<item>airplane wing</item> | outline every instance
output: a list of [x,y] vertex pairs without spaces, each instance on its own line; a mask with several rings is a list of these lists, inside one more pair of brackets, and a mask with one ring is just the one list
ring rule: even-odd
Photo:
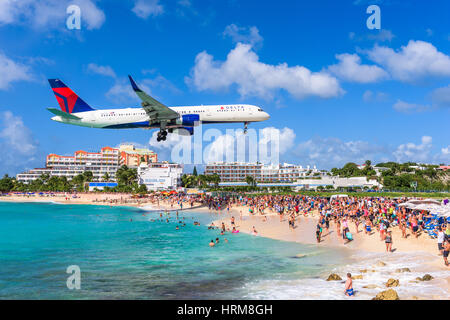
[[153,98],[140,89],[137,85],[133,78],[129,75],[129,79],[133,89],[138,96],[142,101],[142,106],[143,108],[149,116],[152,122],[159,122],[163,120],[171,120],[179,118],[179,114]]
[[70,114],[55,108],[47,108],[47,110],[54,114],[58,116],[60,116],[64,118],[75,120],[80,120],[81,118],[76,116],[72,114]]

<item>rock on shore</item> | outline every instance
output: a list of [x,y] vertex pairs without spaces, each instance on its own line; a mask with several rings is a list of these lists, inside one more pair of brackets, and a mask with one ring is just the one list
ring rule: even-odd
[[416,280],[421,281],[429,281],[435,278],[433,277],[429,274],[425,274],[422,278],[418,277],[417,276]]
[[395,287],[399,286],[399,280],[397,279],[392,279],[392,278],[388,280],[386,284],[386,287]]
[[343,279],[338,275],[334,273],[330,274],[326,281],[338,281]]
[[398,268],[400,269],[396,269],[396,273],[399,273],[410,272],[412,271],[408,268]]
[[377,294],[372,300],[400,300],[398,295],[396,291],[392,289],[388,289]]

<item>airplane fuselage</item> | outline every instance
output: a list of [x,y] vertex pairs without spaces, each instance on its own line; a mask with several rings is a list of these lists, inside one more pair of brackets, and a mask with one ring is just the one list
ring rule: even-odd
[[[150,118],[143,108],[126,108],[122,109],[110,109],[96,110],[74,113],[79,119],[70,119],[59,116],[55,116],[50,119],[59,122],[75,125],[94,128],[116,129],[137,128],[141,128],[148,129],[160,127],[159,123],[150,123]],[[190,106],[168,107],[180,115],[180,119],[187,115],[197,115],[201,123],[210,123],[257,122],[267,120],[270,116],[259,107],[252,105],[240,104],[238,105],[220,105],[198,106]],[[181,127],[179,124],[171,124],[166,127],[171,128]]]

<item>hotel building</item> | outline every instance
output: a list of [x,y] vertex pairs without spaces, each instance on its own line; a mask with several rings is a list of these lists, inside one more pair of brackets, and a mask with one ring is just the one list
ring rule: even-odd
[[119,148],[121,165],[126,165],[129,167],[139,167],[141,163],[157,163],[157,155],[155,152],[145,148],[137,148],[131,144],[123,144],[119,146]]
[[115,174],[120,166],[125,165],[132,167],[137,167],[142,163],[147,163],[156,162],[158,156],[153,151],[146,149],[137,149],[131,144],[122,145],[118,148],[104,147],[98,153],[92,152],[88,152],[81,150],[75,152],[73,156],[63,156],[55,154],[51,154],[47,155],[45,168],[36,168],[17,175],[16,179],[21,182],[28,183],[39,178],[43,174],[47,174],[51,176],[65,177],[69,180],[86,171],[91,171],[93,174],[93,181],[103,181],[103,178],[107,172],[110,181],[115,181]]
[[289,182],[294,181],[300,178],[319,173],[315,165],[312,169],[308,166],[305,168],[301,166],[290,164],[266,165],[259,163],[252,163],[232,162],[228,163],[224,162],[213,162],[215,163],[210,163],[205,166],[205,174],[208,175],[218,174],[221,178],[221,182],[232,182],[245,181],[246,177],[249,176],[253,177],[258,182]]
[[164,162],[162,163],[157,163],[141,164],[138,168],[138,182],[141,186],[143,184],[147,186],[147,190],[154,190],[152,191],[160,190],[175,189],[181,186],[181,178],[183,171],[183,166],[179,164],[173,164]]

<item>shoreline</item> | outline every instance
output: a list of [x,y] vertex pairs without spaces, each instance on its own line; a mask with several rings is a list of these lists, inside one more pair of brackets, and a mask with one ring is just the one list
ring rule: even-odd
[[[191,207],[186,203],[181,210],[177,203],[172,203],[163,200],[159,201],[134,203],[106,203],[81,197],[76,199],[65,200],[64,196],[44,197],[1,197],[0,201],[5,202],[26,203],[30,202],[39,203],[78,204],[108,206],[118,206],[152,210],[177,211],[194,211],[204,214],[208,214],[216,227],[220,227],[222,220],[229,228],[231,216],[235,217],[236,227],[243,233],[252,234],[251,230],[254,225],[259,236],[289,242],[294,242],[328,248],[336,248],[348,250],[349,257],[353,257],[355,261],[367,259],[367,266],[363,268],[371,272],[376,272],[386,273],[382,267],[375,265],[381,261],[393,266],[405,264],[399,268],[409,268],[408,263],[414,264],[414,258],[421,261],[420,265],[414,266],[411,271],[415,274],[419,272],[423,275],[427,273],[438,274],[439,278],[435,277],[429,284],[434,286],[446,294],[435,296],[428,296],[423,299],[450,299],[450,272],[443,276],[439,274],[450,270],[442,264],[442,256],[437,255],[437,240],[427,238],[423,235],[417,239],[402,239],[400,231],[393,227],[393,235],[395,252],[391,253],[385,252],[384,242],[379,240],[379,236],[374,230],[370,236],[365,235],[362,230],[363,226],[359,226],[359,233],[356,233],[355,224],[350,224],[350,230],[354,235],[354,240],[347,244],[343,243],[342,239],[338,237],[334,223],[330,224],[329,234],[324,229],[323,240],[319,245],[315,238],[315,228],[318,218],[318,213],[314,212],[306,217],[302,216],[296,217],[296,226],[295,230],[289,229],[286,217],[280,223],[280,218],[273,211],[265,214],[267,221],[263,222],[263,215],[250,215],[248,206],[231,207],[229,211],[225,209],[219,211],[210,209],[203,205]],[[413,299],[421,299],[421,287],[418,286],[416,295],[410,295],[400,298]],[[357,269],[358,262],[344,266],[348,269]],[[365,278],[365,274],[357,270],[356,276]],[[345,273],[341,270],[330,270],[330,272],[338,272],[342,277]],[[400,277],[395,272],[391,272],[390,277]],[[409,283],[414,284],[414,280],[405,280]],[[121,196],[116,194],[116,199],[108,199],[114,201]],[[376,284],[377,288],[381,291],[380,284]],[[356,286],[359,280],[354,280]],[[413,262],[404,262],[412,259]],[[214,218],[212,214],[219,215]]]
[[[364,278],[368,272],[377,272],[386,277],[385,282],[390,278],[405,278],[405,274],[394,272],[398,269],[411,268],[411,274],[419,275],[431,274],[440,275],[428,283],[446,294],[434,296],[428,295],[427,299],[450,299],[450,268],[444,265],[442,256],[438,256],[437,240],[426,238],[423,233],[418,239],[412,239],[410,235],[407,239],[402,239],[400,230],[394,227],[392,231],[394,241],[393,246],[394,252],[390,253],[386,252],[384,241],[379,240],[379,235],[374,229],[369,237],[364,233],[362,224],[358,227],[359,233],[356,234],[355,225],[351,223],[349,227],[354,236],[354,240],[346,244],[337,235],[335,223],[330,223],[329,234],[324,229],[321,243],[317,243],[315,236],[315,229],[318,219],[318,211],[305,217],[301,216],[296,218],[296,226],[295,230],[289,229],[286,217],[280,222],[280,218],[272,212],[266,215],[267,221],[263,222],[263,216],[247,214],[240,216],[240,212],[247,207],[231,208],[229,213],[225,213],[221,218],[213,221],[214,225],[220,228],[222,221],[229,229],[231,216],[235,217],[236,230],[248,234],[252,234],[252,229],[254,225],[259,236],[283,241],[294,242],[332,249],[337,248],[347,250],[350,256],[357,261],[365,260],[366,264],[363,268],[357,263],[350,263],[346,266],[348,270],[353,270],[352,275],[358,278]],[[403,297],[405,299],[421,299],[421,288],[417,287],[417,294]],[[407,285],[411,286],[419,282],[413,278],[407,280]],[[333,270],[340,274],[343,279],[347,271],[339,270]],[[395,267],[387,273],[388,266]],[[377,283],[377,287],[381,292],[382,286]],[[360,280],[354,279],[354,286]],[[414,266],[416,261],[421,262]]]

